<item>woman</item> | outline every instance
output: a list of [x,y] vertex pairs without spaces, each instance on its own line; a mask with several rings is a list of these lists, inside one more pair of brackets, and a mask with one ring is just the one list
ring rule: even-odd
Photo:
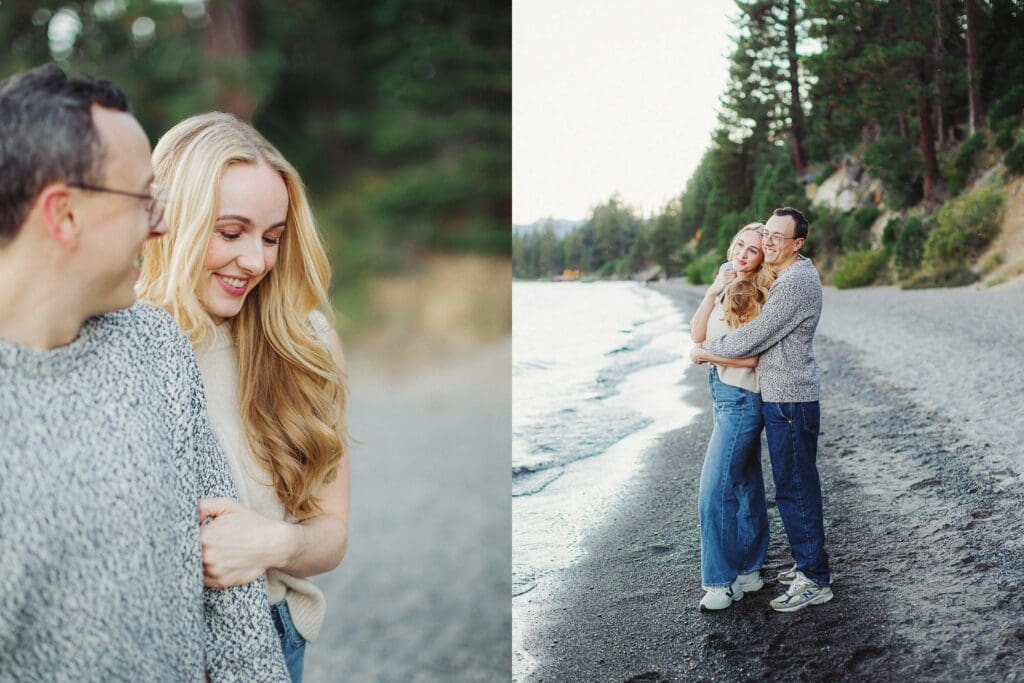
[[205,385],[210,419],[229,464],[241,501],[222,499],[200,501],[205,585],[219,587],[245,584],[265,574],[268,597],[292,681],[301,681],[305,643],[316,638],[325,613],[323,594],[306,578],[337,567],[346,549],[350,473],[346,449],[344,362],[339,340],[319,308],[327,310],[328,264],[299,175],[277,150],[250,126],[228,114],[210,113],[186,119],[166,133],[153,151],[154,181],[168,193],[166,237],[146,244],[140,281],[141,296],[170,311],[194,345]]
[[[702,586],[706,592],[699,605],[703,609],[725,609],[744,594],[761,588],[760,568],[767,552],[769,538],[766,505],[760,458],[760,434],[763,422],[756,370],[757,358],[730,359],[711,355],[696,347],[691,356],[695,362],[712,362],[709,379],[714,406],[714,426],[702,470],[699,499]],[[761,223],[744,225],[734,238],[728,250],[729,264],[724,265],[691,321],[691,338],[695,344],[719,337],[756,317],[766,300],[775,275],[763,263]]]

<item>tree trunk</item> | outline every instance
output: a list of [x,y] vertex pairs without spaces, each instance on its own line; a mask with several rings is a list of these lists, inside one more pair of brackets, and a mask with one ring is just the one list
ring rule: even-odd
[[980,93],[980,84],[978,71],[977,20],[977,13],[976,0],[965,0],[967,30],[966,34],[967,50],[967,69],[969,92],[969,109],[970,131],[972,135],[982,127],[982,103]]
[[945,144],[944,135],[945,128],[943,119],[942,100],[942,67],[943,47],[942,24],[942,10],[943,0],[935,0],[934,6],[935,18],[935,33],[933,39],[933,56],[934,76],[936,87],[936,96],[933,106],[933,121],[937,144],[941,147]]
[[[935,188],[939,179],[939,173],[935,149],[934,134],[931,118],[931,101],[929,93],[929,71],[925,57],[921,56],[913,60],[911,65],[913,77],[917,80],[916,104],[919,128],[919,147],[924,166],[923,199],[927,201],[933,199]],[[914,22],[915,16],[911,0],[907,0],[906,4],[908,17],[911,21],[910,28],[915,39],[924,44],[924,36],[913,33],[915,26],[921,27]]]
[[924,200],[929,200],[933,198],[934,190],[939,178],[939,174],[935,150],[934,135],[932,130],[928,99],[923,96],[919,99],[918,113],[919,125],[919,145],[925,169],[923,189]]
[[791,155],[793,167],[798,177],[802,177],[805,171],[807,162],[806,153],[803,146],[805,131],[804,116],[799,89],[799,68],[797,50],[797,38],[796,33],[797,13],[795,0],[787,0],[786,29],[787,53],[789,68],[788,78],[790,89],[790,114],[791,122],[790,131]]
[[250,69],[249,61],[254,48],[252,6],[252,0],[212,0],[206,4],[210,22],[206,30],[205,52],[211,62],[216,108],[236,115],[245,120],[251,120],[256,104],[255,97],[249,87]]

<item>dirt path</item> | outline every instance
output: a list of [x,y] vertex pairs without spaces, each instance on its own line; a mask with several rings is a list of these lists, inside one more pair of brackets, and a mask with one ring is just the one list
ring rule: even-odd
[[390,683],[478,682],[507,681],[510,668],[510,444],[510,344],[504,341],[463,355],[457,362],[430,365],[410,375],[395,375],[387,368],[374,367],[365,358],[353,357],[349,426],[357,442],[352,450],[352,490],[350,540],[347,556],[337,570],[314,579],[327,596],[327,612],[320,638],[307,646],[304,680],[308,683],[347,681]]
[[[965,430],[915,393],[889,382],[862,350],[842,341],[820,336],[815,346],[823,374],[822,431],[818,457],[825,497],[827,546],[831,556],[836,598],[830,603],[791,614],[774,613],[767,602],[783,589],[772,582],[723,613],[699,613],[699,547],[696,524],[696,499],[701,460],[712,427],[709,411],[688,427],[666,435],[631,484],[631,500],[588,545],[585,559],[560,577],[565,589],[562,599],[548,597],[542,611],[551,617],[525,642],[525,650],[539,661],[530,681],[853,680],[1024,680],[1024,488],[1014,471],[995,472],[977,466],[987,448],[1005,453],[1010,444],[978,442],[979,429]],[[771,509],[773,541],[766,565],[768,577],[792,563],[778,515]],[[684,286],[668,290],[682,308],[692,307],[700,293]],[[684,382],[706,387],[706,369],[690,368]],[[771,479],[764,451],[766,482]],[[692,395],[707,397],[705,387]]]

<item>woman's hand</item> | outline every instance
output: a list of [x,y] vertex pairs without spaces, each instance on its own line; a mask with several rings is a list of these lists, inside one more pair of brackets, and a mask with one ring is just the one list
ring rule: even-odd
[[695,364],[701,364],[703,361],[701,357],[701,354],[703,350],[699,344],[696,344],[691,347],[690,353],[690,357],[691,361]]
[[274,522],[251,510],[235,500],[227,498],[199,500],[199,519],[204,571],[204,586],[222,588],[250,583],[265,573],[268,568],[276,566],[283,548],[287,547],[288,531],[284,522]]
[[736,278],[737,275],[734,269],[730,268],[724,268],[719,270],[718,274],[709,288],[709,293],[716,297],[720,294],[725,287]]

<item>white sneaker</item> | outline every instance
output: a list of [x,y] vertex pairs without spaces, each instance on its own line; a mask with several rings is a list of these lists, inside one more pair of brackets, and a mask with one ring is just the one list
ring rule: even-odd
[[743,596],[743,590],[739,587],[739,583],[737,579],[731,586],[723,587],[703,587],[706,592],[700,602],[700,609],[705,610],[720,610],[730,607],[732,603],[740,600]]
[[795,579],[798,572],[796,564],[794,564],[792,568],[779,572],[776,579],[778,583],[786,585],[792,584]]
[[743,593],[752,593],[758,591],[764,586],[764,582],[760,574],[760,569],[748,573],[739,575],[736,580]]
[[834,597],[830,586],[819,586],[805,576],[802,572],[797,571],[792,583],[784,594],[771,601],[772,608],[781,612],[793,612],[808,606],[826,603]]

